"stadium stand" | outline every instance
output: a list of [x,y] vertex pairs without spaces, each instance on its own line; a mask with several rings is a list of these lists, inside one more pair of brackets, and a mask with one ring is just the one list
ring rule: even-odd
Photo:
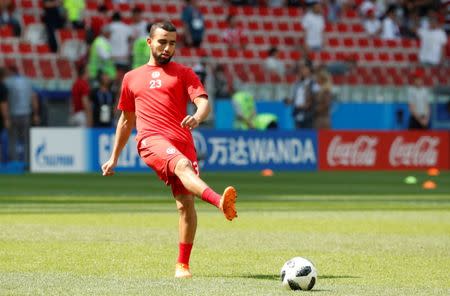
[[[206,36],[201,49],[179,47],[176,60],[192,66],[198,62],[201,57],[208,56],[212,64],[224,64],[229,75],[237,77],[245,84],[250,84],[252,88],[264,83],[289,85],[294,79],[293,74],[281,79],[267,74],[260,68],[261,60],[265,58],[267,49],[274,45],[282,49],[281,58],[286,64],[293,65],[304,55],[299,49],[303,41],[304,33],[300,20],[304,12],[302,8],[292,7],[282,7],[224,6],[222,1],[214,0],[201,1],[201,11],[205,14]],[[344,63],[354,59],[356,67],[346,73],[333,76],[335,85],[340,86],[361,87],[377,85],[399,87],[408,83],[408,74],[418,67],[419,42],[414,39],[384,40],[378,38],[370,39],[365,32],[358,14],[355,10],[349,10],[344,12],[337,23],[327,23],[325,31],[325,49],[319,53],[310,54],[309,58],[317,65],[323,64]],[[10,27],[4,25],[0,29],[1,38],[0,45],[1,55],[0,64],[16,63],[41,85],[65,87],[75,78],[75,63],[84,57],[87,51],[86,34],[84,30],[74,31],[67,29],[57,30],[57,40],[61,46],[58,53],[50,53],[45,43],[45,31],[40,21],[42,10],[40,0],[16,0],[16,9],[25,30],[21,39],[13,37]],[[144,9],[144,18],[150,21],[165,19],[170,19],[181,29],[180,15],[183,1],[154,0],[136,2]],[[221,37],[226,17],[230,14],[237,16],[239,23],[245,30],[249,46],[244,50],[227,49]],[[437,69],[431,68],[425,70],[425,82],[429,86],[450,84],[450,67],[446,66]],[[120,10],[126,22],[130,21],[131,12],[134,5],[129,3],[115,3],[104,1],[110,10]],[[87,0],[85,15],[87,25],[95,24],[98,13],[96,0]],[[445,59],[450,58],[450,42],[446,46]],[[43,83],[49,80],[62,80],[62,83]],[[28,55],[25,60],[22,55]]]

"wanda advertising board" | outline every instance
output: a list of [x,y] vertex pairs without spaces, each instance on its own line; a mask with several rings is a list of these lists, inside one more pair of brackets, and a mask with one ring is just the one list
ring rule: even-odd
[[322,170],[396,170],[423,169],[433,167],[441,169],[449,169],[449,132],[421,132],[417,131],[393,132],[372,132],[350,131],[319,131],[319,168]]

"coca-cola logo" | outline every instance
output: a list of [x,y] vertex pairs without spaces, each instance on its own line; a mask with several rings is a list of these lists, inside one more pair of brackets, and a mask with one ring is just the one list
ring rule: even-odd
[[365,166],[369,167],[375,164],[377,155],[375,147],[378,142],[378,138],[363,135],[358,137],[354,141],[344,142],[341,136],[335,136],[331,141],[328,147],[327,154],[327,161],[330,166],[336,166],[340,165],[345,166]]
[[437,164],[438,156],[438,151],[437,147],[441,140],[437,137],[427,136],[423,136],[419,137],[416,141],[410,142],[406,142],[402,136],[396,137],[391,146],[389,154],[389,161],[392,166],[434,166]]

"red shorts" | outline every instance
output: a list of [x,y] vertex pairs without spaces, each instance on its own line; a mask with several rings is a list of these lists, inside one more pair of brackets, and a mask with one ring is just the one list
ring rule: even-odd
[[196,151],[194,145],[174,141],[170,141],[160,136],[151,136],[141,140],[138,144],[138,153],[145,163],[156,172],[160,179],[164,181],[167,185],[171,185],[173,196],[193,194],[185,188],[178,177],[175,174],[175,167],[178,161],[183,158],[190,160],[194,169],[198,176],[199,172]]

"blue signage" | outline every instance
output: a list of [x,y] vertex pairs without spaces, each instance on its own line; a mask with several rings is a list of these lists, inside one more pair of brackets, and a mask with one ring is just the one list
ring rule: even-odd
[[[228,131],[206,130],[194,130],[193,134],[200,167],[204,171],[243,171],[260,170],[268,168],[276,170],[317,170],[318,156],[317,134],[314,130],[296,131],[268,131],[264,132],[254,131]],[[115,129],[92,129],[90,132],[91,146],[93,150],[90,161],[92,171],[100,171],[101,165],[110,158],[114,142]],[[146,171],[150,170],[140,158],[136,150],[135,133],[130,138],[128,144],[122,152],[118,162],[117,171]]]

